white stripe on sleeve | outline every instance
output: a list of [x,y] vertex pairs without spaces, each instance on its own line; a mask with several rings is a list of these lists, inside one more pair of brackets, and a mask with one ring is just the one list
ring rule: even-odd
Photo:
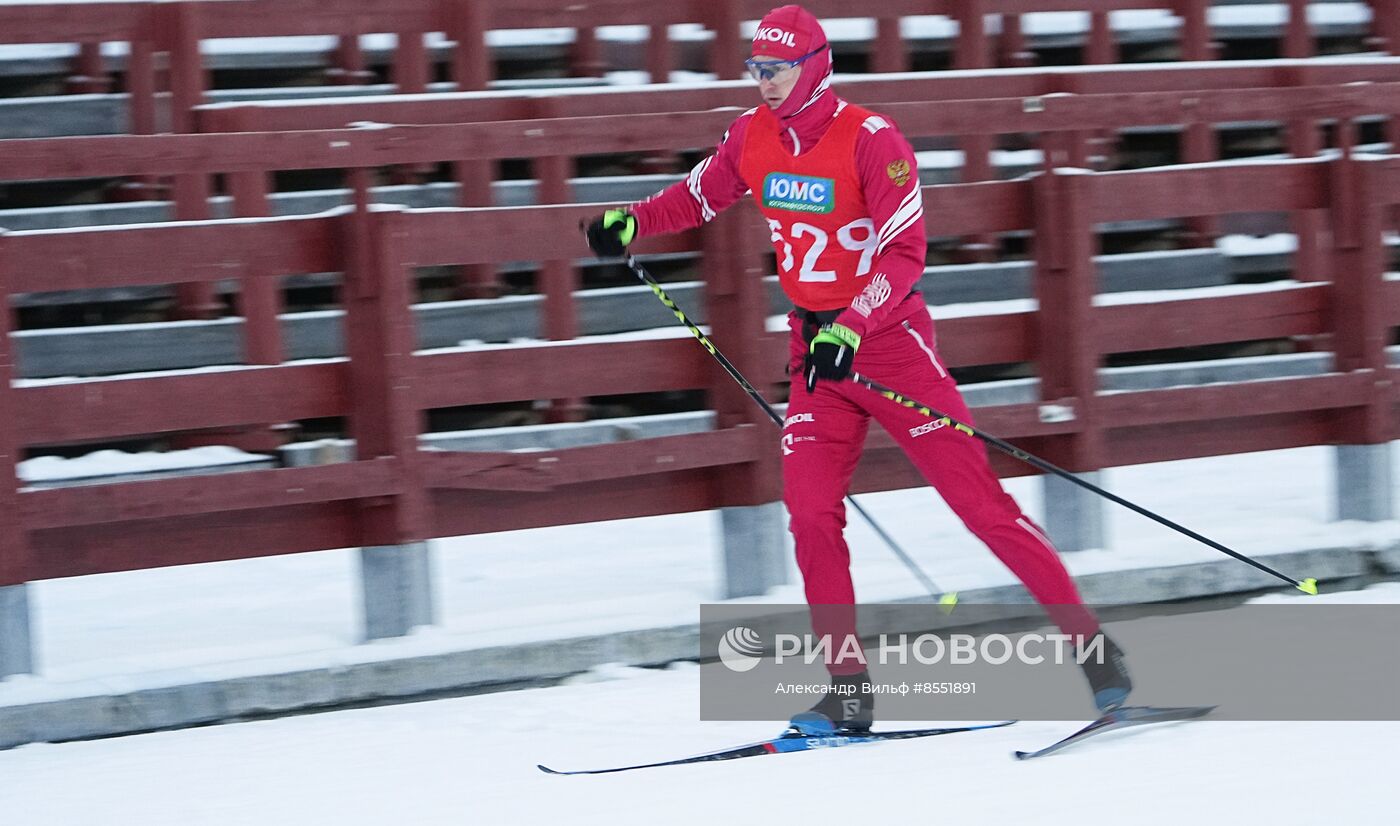
[[890,124],[880,116],[876,115],[872,115],[864,121],[863,126],[869,133],[874,134],[882,129],[890,128]]
[[898,236],[923,219],[923,211],[921,206],[908,220],[893,231],[890,235],[879,242],[876,252],[877,254],[882,254],[887,246],[895,240]]
[[709,156],[692,169],[687,180],[688,190],[699,206],[701,211],[702,220],[708,222],[714,218],[716,214],[709,204],[703,192],[701,178],[715,156]]
[[918,187],[914,187],[906,196],[878,233],[878,237],[883,238],[889,234],[891,229],[903,223],[913,211],[921,210],[921,194]]

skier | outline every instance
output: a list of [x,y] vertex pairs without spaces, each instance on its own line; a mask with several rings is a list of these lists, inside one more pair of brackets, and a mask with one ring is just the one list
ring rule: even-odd
[[[872,417],[893,436],[918,469],[970,529],[1017,576],[1063,630],[1082,645],[1102,632],[1046,536],[1004,491],[978,441],[847,381],[856,362],[862,373],[967,423],[972,418],[938,353],[931,317],[916,285],[924,269],[927,244],[916,158],[892,120],[841,99],[830,88],[833,59],[819,20],[796,4],[773,9],[759,24],[746,65],[758,84],[763,104],[734,120],[713,155],[696,165],[686,179],[625,210],[609,210],[587,225],[588,244],[599,256],[621,256],[635,239],[698,227],[751,191],[771,230],[782,287],[796,307],[789,317],[792,390],[782,438],[784,495],[815,632],[839,643],[855,633],[855,598],[844,537],[844,499]],[[793,727],[809,732],[870,729],[874,702],[864,662],[828,661],[833,689],[811,710],[793,717]],[[1104,636],[1102,663],[1091,658],[1083,665],[1097,705],[1103,712],[1123,704],[1132,686],[1119,648]]]

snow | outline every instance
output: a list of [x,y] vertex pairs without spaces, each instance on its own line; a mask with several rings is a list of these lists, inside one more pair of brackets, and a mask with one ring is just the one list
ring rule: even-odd
[[[236,371],[269,370],[293,366],[337,363],[347,361],[342,357],[320,359],[301,359],[288,361],[275,365],[251,365],[239,364],[210,366],[169,370],[133,372],[102,376],[67,376],[30,379],[17,379],[12,382],[13,387],[40,387],[44,386],[138,380],[153,378],[168,378]],[[176,325],[216,325],[241,323],[241,319],[229,318],[207,321],[142,322],[138,323],[105,325],[83,328],[68,328],[64,334],[79,336],[88,332],[99,334],[126,329],[148,329],[152,327],[164,328]],[[298,313],[299,318],[321,314],[339,316],[344,314],[341,310]],[[40,331],[23,331],[12,334],[19,337],[36,334]]]
[[[1280,4],[1259,4],[1209,8],[1208,21],[1213,26],[1283,25],[1288,21],[1287,7]],[[1311,25],[1355,25],[1368,24],[1371,20],[1371,11],[1367,3],[1317,3],[1308,4],[1307,17]]]
[[[927,150],[914,153],[919,169],[957,169],[964,165],[965,153],[959,150]],[[1042,150],[1007,150],[993,149],[990,154],[992,166],[1007,167],[1038,166],[1043,162],[1044,156]]]
[[974,302],[964,302],[948,305],[931,305],[929,308],[931,316],[936,320],[976,316],[1034,312],[1038,306],[1037,299],[1011,299],[996,301]]
[[[611,71],[605,73],[605,79],[613,85],[631,86],[645,85],[653,82],[648,71]],[[665,82],[676,84],[696,84],[707,83],[717,80],[718,76],[712,73],[672,70]]]
[[[1046,826],[1269,823],[1278,826],[1308,826],[1325,821],[1358,826],[1393,823],[1386,752],[1400,731],[1396,722],[1197,722],[1149,727],[1104,736],[1058,755],[1027,763],[1013,761],[1010,751],[1044,745],[1073,730],[1073,722],[1023,722],[1006,728],[927,739],[589,777],[553,777],[536,770],[536,762],[563,769],[613,766],[701,753],[774,735],[769,723],[697,721],[698,669],[690,663],[660,670],[605,666],[561,686],[57,745],[30,745],[0,754],[0,796],[26,826],[102,823],[106,826],[219,826],[329,824],[344,826],[568,823],[572,826],[666,823],[675,826],[770,822],[847,823],[856,805],[861,822],[1025,823]],[[1352,594],[1322,595],[1317,602],[1400,602],[1400,587],[1390,583]],[[814,781],[836,786],[835,794],[811,792]]]
[[[110,692],[113,680],[129,686],[177,683],[195,676],[268,673],[596,633],[694,623],[697,604],[718,599],[718,519],[713,513],[695,513],[443,539],[432,542],[442,624],[405,638],[358,646],[357,555],[350,549],[31,583],[41,668],[38,677],[0,681],[0,702]],[[1249,555],[1265,555],[1325,547],[1389,547],[1400,541],[1400,522],[1340,523],[1331,520],[1333,450],[1322,446],[1104,470],[1101,485]],[[961,591],[1012,583],[1011,577],[927,488],[860,496],[862,503],[945,589]],[[1106,507],[1108,548],[1065,555],[1075,575],[1224,558],[1121,508]],[[848,528],[857,592],[867,602],[913,597],[921,593],[904,568],[860,519]],[[1006,486],[1032,517],[1042,513],[1038,479],[1007,479]],[[761,601],[801,602],[797,585],[778,587]]]
[[1143,290],[1096,294],[1093,298],[1094,306],[1125,305],[1164,301],[1173,301],[1243,295],[1254,295],[1269,292],[1289,291],[1300,287],[1299,282],[1291,281],[1275,281],[1262,284],[1247,284],[1211,286],[1162,290]]
[[1256,237],[1237,235],[1228,235],[1217,238],[1215,246],[1225,255],[1232,256],[1292,253],[1297,249],[1297,236],[1289,233],[1279,233],[1261,237]]
[[165,452],[128,453],[116,450],[103,450],[77,458],[46,456],[18,462],[18,477],[25,482],[49,482],[119,475],[261,463],[267,462],[266,457],[223,446],[207,446],[198,448]]
[[[565,340],[547,340],[528,337],[517,337],[508,342],[488,342],[478,339],[463,339],[456,347],[442,347],[415,351],[417,355],[435,355],[484,350],[504,350],[525,348],[570,347],[586,344],[644,340],[661,340],[692,337],[692,333],[685,327],[672,325],[667,327],[651,328],[607,334],[581,336]],[[706,325],[697,325],[702,333],[709,334],[711,329]]]

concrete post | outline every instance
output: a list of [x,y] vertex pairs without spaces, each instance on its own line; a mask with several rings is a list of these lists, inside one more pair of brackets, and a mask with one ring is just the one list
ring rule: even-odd
[[30,622],[30,611],[27,583],[0,587],[0,679],[21,674],[31,674],[37,671]]
[[405,636],[415,627],[434,624],[437,620],[432,590],[432,576],[428,542],[419,542],[396,546],[365,547],[360,550],[360,565],[363,601],[364,636],[366,640]]
[[724,599],[762,595],[772,588],[788,581],[784,532],[785,509],[781,501],[757,506],[721,508],[720,513],[722,537],[722,554],[723,580],[721,590]]
[[1335,519],[1340,520],[1381,521],[1393,519],[1393,500],[1391,458],[1391,447],[1389,443],[1359,445],[1338,445],[1336,451]]
[[[1046,533],[1059,551],[1066,552],[1106,547],[1103,511],[1104,498],[1055,475],[1047,475],[1042,478]],[[1088,482],[1102,486],[1103,471],[1079,472],[1076,475]]]
[[[437,620],[429,547],[426,541],[401,545],[365,547],[360,549],[360,570],[364,640],[372,640],[406,635],[416,626],[436,624]],[[323,440],[311,450],[284,450],[281,456],[285,467],[320,465],[351,461],[354,455],[354,444],[348,440]]]

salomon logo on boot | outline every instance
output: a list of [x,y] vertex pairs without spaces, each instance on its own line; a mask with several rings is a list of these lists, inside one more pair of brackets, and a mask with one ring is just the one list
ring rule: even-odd
[[1082,650],[1088,656],[1080,664],[1090,685],[1096,707],[1104,714],[1123,705],[1132,689],[1133,685],[1128,672],[1123,651],[1100,630]]
[[794,716],[790,722],[792,730],[808,736],[819,736],[843,733],[861,733],[869,731],[873,723],[873,693],[868,673],[863,671],[855,675],[832,675],[830,689],[815,706]]

